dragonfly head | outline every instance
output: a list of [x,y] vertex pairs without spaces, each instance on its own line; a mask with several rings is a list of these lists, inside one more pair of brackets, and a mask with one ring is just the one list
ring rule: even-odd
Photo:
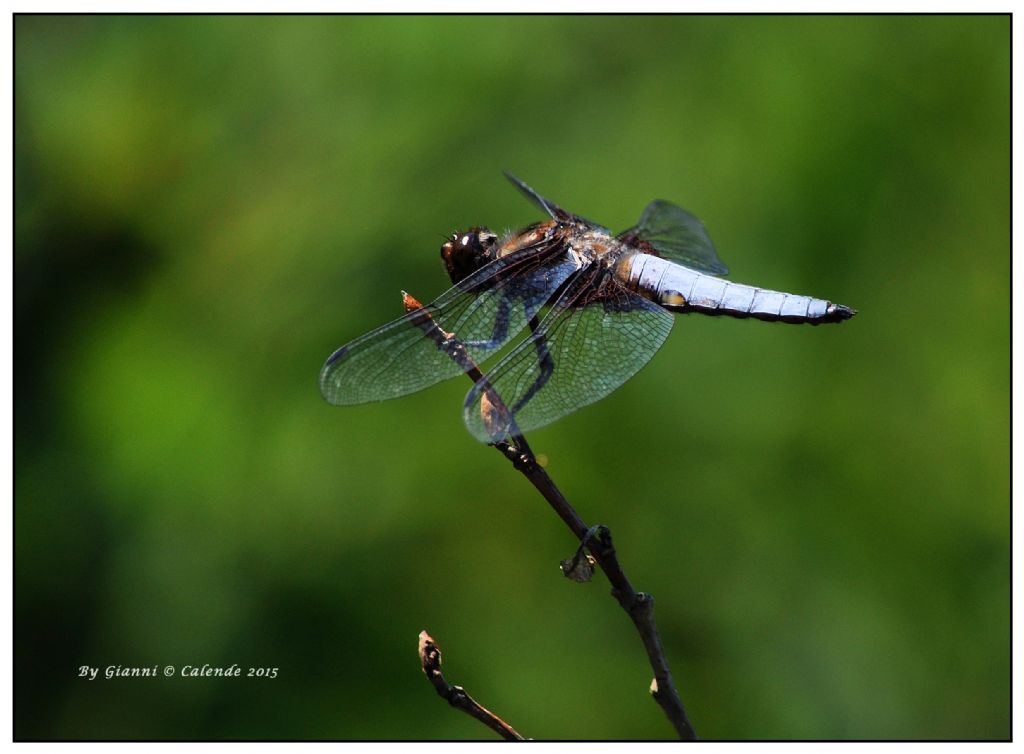
[[497,236],[488,229],[481,227],[474,227],[464,232],[454,234],[441,246],[441,256],[453,284],[457,284],[474,272],[494,260],[497,247]]

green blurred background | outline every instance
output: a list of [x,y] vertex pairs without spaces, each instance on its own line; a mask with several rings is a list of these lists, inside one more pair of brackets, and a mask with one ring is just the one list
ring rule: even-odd
[[[417,633],[426,627],[445,651],[447,675],[532,738],[668,738],[673,731],[646,692],[651,675],[637,637],[600,578],[582,587],[560,578],[557,561],[573,552],[573,538],[525,481],[462,427],[463,378],[389,403],[334,409],[318,396],[317,371],[334,347],[401,313],[400,288],[426,301],[447,287],[437,251],[443,235],[478,223],[505,230],[541,218],[500,175],[507,168],[565,207],[617,229],[632,225],[650,198],[673,199],[703,218],[735,280],[836,300],[861,310],[849,324],[815,328],[686,316],[652,363],[611,397],[529,437],[585,520],[609,525],[634,584],[653,593],[669,659],[697,731],[705,738],[1007,738],[1010,734],[1010,343],[1010,17],[368,17],[21,17],[15,18],[16,734],[19,738],[314,739],[490,738],[488,731],[438,700],[417,666]],[[278,679],[78,679],[78,666],[200,664],[280,667]]]

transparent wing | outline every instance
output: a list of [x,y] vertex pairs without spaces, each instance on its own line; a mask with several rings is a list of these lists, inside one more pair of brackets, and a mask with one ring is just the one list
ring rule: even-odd
[[619,237],[625,239],[631,236],[647,241],[665,258],[678,262],[699,271],[718,276],[728,274],[728,268],[720,259],[702,222],[689,212],[665,200],[654,200],[645,209],[637,225],[620,233]]
[[568,211],[542,196],[533,189],[508,171],[504,171],[504,174],[509,181],[520,190],[527,199],[543,210],[553,218],[562,221],[581,221],[595,227],[603,227],[574,213]]
[[643,367],[665,341],[674,321],[672,315],[660,307],[624,288],[603,271],[583,272],[569,286],[534,333],[494,366],[468,393],[464,407],[464,418],[470,432],[480,441],[493,442],[508,436],[511,428],[507,413],[494,410],[492,397],[495,393],[501,402],[510,412],[516,428],[523,432],[546,425],[611,393]]
[[557,205],[541,196],[533,189],[509,172],[504,170],[505,177],[522,192],[530,201],[550,215],[554,219],[566,219],[571,215]]
[[[460,339],[473,359],[479,362],[496,352],[521,330],[579,265],[567,258],[563,247],[549,244],[547,248],[529,248],[518,251],[483,267],[424,307],[439,327]],[[321,393],[328,403],[346,405],[389,399],[417,391],[464,372],[421,328],[423,312],[413,312],[372,331],[340,348],[326,360],[320,374]]]

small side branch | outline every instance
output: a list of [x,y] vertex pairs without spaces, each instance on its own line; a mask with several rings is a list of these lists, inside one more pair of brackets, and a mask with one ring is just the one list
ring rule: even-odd
[[[613,595],[635,625],[648,657],[654,676],[650,689],[653,698],[660,706],[682,740],[696,740],[697,736],[674,683],[653,614],[653,596],[635,590],[618,560],[608,529],[603,526],[589,527],[567,500],[541,465],[496,392],[485,382],[484,393],[506,421],[511,440],[492,443],[534,486],[592,556],[611,582]],[[412,296],[403,291],[403,304],[408,312],[419,311],[422,315],[414,320],[426,336],[462,368],[472,382],[476,383],[484,379],[483,374],[454,333],[447,333],[436,323],[428,310]],[[576,558],[563,564],[563,572],[567,577],[579,580],[582,574],[578,552]]]
[[468,695],[462,687],[448,684],[441,670],[441,651],[431,636],[424,630],[419,635],[419,654],[423,671],[439,695],[448,701],[450,705],[462,711],[486,725],[505,739],[518,741],[525,740],[517,731],[499,717],[485,708]]

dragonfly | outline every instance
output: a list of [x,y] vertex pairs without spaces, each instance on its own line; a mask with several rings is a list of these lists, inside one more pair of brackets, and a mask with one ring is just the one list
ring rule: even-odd
[[[699,314],[811,325],[843,322],[857,313],[849,307],[813,297],[782,292],[723,280],[727,272],[702,222],[683,208],[663,200],[651,201],[636,224],[618,233],[566,210],[542,196],[510,173],[504,174],[548,218],[501,237],[478,225],[447,237],[440,254],[453,286],[433,301],[340,347],[326,360],[320,373],[320,391],[328,403],[349,406],[407,395],[463,373],[496,356],[525,332],[525,336],[480,375],[466,396],[463,414],[469,433],[482,442],[493,443],[551,423],[610,394],[638,372],[665,343],[677,314]],[[445,341],[425,336],[424,323],[435,326]],[[446,346],[459,345],[460,359]]]

